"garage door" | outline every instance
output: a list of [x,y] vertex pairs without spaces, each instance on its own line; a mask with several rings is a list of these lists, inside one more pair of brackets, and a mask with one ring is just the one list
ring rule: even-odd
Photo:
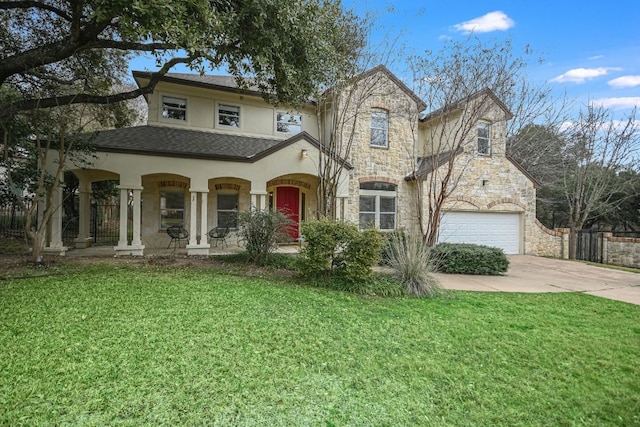
[[442,218],[438,242],[463,243],[471,243],[501,248],[507,254],[518,254],[520,250],[520,229],[520,213],[491,213],[469,212],[446,212]]

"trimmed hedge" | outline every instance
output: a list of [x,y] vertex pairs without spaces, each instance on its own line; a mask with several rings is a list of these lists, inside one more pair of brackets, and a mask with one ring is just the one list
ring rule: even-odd
[[472,244],[442,243],[432,248],[432,254],[438,268],[438,271],[451,274],[501,275],[506,272],[509,266],[509,262],[502,249],[479,245]]

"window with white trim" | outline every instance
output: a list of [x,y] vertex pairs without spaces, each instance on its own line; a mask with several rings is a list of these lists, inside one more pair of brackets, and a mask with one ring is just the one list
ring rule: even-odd
[[386,110],[378,109],[373,109],[371,112],[371,146],[375,147],[388,148],[388,113]]
[[240,107],[222,104],[219,104],[218,109],[218,125],[239,128],[240,126]]
[[479,154],[486,155],[491,155],[490,135],[491,125],[487,122],[478,122],[477,127],[477,150]]
[[360,229],[374,228],[382,230],[395,230],[396,224],[397,186],[386,182],[366,182],[360,184],[359,213],[359,223]]
[[160,219],[161,229],[165,229],[174,225],[184,225],[184,219],[185,194],[183,190],[165,190],[160,192]]
[[186,121],[187,117],[187,100],[182,98],[173,97],[167,96],[162,96],[162,117],[165,119],[170,119],[177,120]]
[[297,134],[302,131],[302,116],[298,114],[293,114],[285,112],[277,112],[276,128],[278,133]]
[[217,198],[217,227],[228,227],[234,229],[238,227],[238,193],[218,193]]

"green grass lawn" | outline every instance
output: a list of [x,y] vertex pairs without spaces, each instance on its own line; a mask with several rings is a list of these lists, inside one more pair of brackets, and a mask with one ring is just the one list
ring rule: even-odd
[[264,279],[233,276],[210,270],[171,267],[99,265],[50,276],[0,281],[0,425],[88,425],[354,426],[541,425],[640,426],[640,307],[581,294],[548,294],[452,293],[443,299],[388,299],[364,297]]

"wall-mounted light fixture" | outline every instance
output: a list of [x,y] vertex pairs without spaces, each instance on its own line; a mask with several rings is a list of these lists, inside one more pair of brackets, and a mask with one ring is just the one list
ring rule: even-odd
[[300,153],[300,158],[302,159],[306,159],[308,157],[308,153],[306,149],[302,149]]

